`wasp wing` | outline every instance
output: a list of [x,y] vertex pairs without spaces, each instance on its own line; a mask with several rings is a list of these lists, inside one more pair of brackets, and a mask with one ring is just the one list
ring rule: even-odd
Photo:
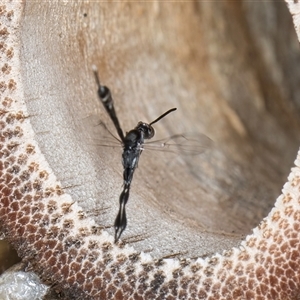
[[166,138],[148,142],[144,144],[144,149],[170,152],[177,153],[181,155],[188,155],[188,156],[201,154],[208,149],[212,147],[213,141],[205,135],[200,133],[185,133],[183,134],[176,134]]

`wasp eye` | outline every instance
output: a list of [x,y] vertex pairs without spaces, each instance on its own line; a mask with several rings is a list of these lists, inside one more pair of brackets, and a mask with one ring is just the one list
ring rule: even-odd
[[148,129],[147,139],[150,139],[154,136],[155,132],[154,128],[151,126],[149,126]]

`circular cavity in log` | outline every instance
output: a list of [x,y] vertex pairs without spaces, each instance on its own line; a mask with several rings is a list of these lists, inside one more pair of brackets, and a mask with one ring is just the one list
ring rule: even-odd
[[[65,189],[99,225],[106,227],[113,235],[113,224],[118,208],[118,199],[122,185],[121,149],[104,147],[100,129],[97,125],[101,119],[113,130],[111,123],[97,97],[92,65],[97,65],[101,81],[111,89],[121,124],[125,131],[132,129],[139,120],[149,122],[171,107],[178,107],[177,111],[155,125],[158,138],[182,132],[204,133],[214,141],[214,146],[202,155],[194,157],[179,157],[174,155],[144,151],[135,174],[127,207],[128,226],[122,238],[135,241],[134,246],[139,250],[148,250],[157,257],[177,252],[190,256],[203,255],[232,247],[267,215],[287,176],[299,144],[299,111],[291,109],[291,91],[287,91],[284,59],[291,63],[287,57],[277,59],[276,55],[288,55],[289,50],[280,44],[285,35],[273,36],[261,17],[259,25],[254,21],[256,5],[216,5],[205,3],[142,3],[87,3],[47,4],[32,2],[25,7],[21,37],[23,44],[21,53],[22,75],[28,112],[39,144],[48,162]],[[232,22],[227,24],[225,14],[230,14]],[[260,49],[266,39],[270,40],[265,49]],[[284,9],[283,5],[274,5],[274,10]],[[283,42],[297,43],[294,37]],[[299,71],[293,66],[292,71],[299,77]],[[248,15],[249,19],[242,19],[241,15]],[[51,18],[40,18],[51,13]],[[295,95],[299,87],[293,86]]]

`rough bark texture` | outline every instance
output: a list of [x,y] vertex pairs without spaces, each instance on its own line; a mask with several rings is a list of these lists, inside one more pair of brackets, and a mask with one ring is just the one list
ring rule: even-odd
[[[296,299],[299,291],[299,219],[298,200],[300,179],[299,160],[275,206],[274,202],[287,177],[299,146],[300,119],[299,46],[290,16],[284,3],[214,2],[162,3],[104,2],[74,2],[58,3],[29,1],[24,4],[7,1],[2,3],[1,52],[3,59],[1,89],[1,229],[20,255],[42,279],[54,284],[70,298],[119,299],[177,299],[192,298],[215,299]],[[97,99],[96,88],[91,69],[93,64],[97,65],[102,82],[111,88],[123,128],[129,130],[140,120],[151,121],[172,106],[179,110],[156,125],[158,138],[180,132],[203,132],[214,140],[214,147],[199,157],[181,157],[144,151],[135,176],[127,211],[129,222],[121,244],[113,244],[113,223],[117,210],[122,181],[122,168],[118,152],[98,145],[102,144],[99,119],[110,125],[109,120]],[[160,259],[177,253],[180,258]],[[207,259],[194,259],[209,255]]]

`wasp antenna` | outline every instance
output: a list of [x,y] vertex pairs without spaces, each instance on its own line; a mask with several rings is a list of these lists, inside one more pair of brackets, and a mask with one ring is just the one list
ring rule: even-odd
[[177,108],[173,108],[169,110],[153,121],[148,125],[151,125],[157,122],[163,118],[170,113],[176,110],[177,110]]

